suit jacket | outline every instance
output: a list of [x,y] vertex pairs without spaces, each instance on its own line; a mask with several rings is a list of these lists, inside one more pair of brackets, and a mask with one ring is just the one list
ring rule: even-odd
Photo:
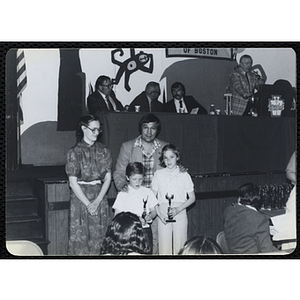
[[[135,111],[135,106],[140,106],[140,112],[150,112],[149,103],[148,99],[146,95],[145,91],[144,91],[136,97],[131,103],[128,110],[131,111]],[[163,104],[159,101],[158,100],[154,100],[151,104],[151,112],[162,112],[163,108]]]
[[[89,112],[89,113],[94,114],[95,114],[99,112],[108,111],[108,106],[107,108],[106,102],[102,96],[97,90],[87,97],[87,104]],[[116,109],[123,112],[124,108],[122,104],[116,97],[115,93],[112,90],[110,96],[113,99],[116,105]]]
[[269,229],[269,218],[257,211],[242,205],[228,206],[224,212],[224,230],[226,239],[230,253],[235,254],[249,254],[273,252],[278,250],[273,245],[271,239]]
[[[142,152],[140,147],[134,147],[134,144],[137,140],[135,139],[122,143],[116,165],[116,169],[113,174],[113,178],[117,189],[120,190],[126,182],[125,171],[128,163],[133,162],[143,162]],[[159,164],[159,158],[161,154],[162,149],[167,143],[163,141],[157,139],[161,146],[157,149],[153,155],[154,157],[154,173],[158,169],[163,168]]]
[[244,71],[238,66],[235,71],[230,76],[232,96],[232,115],[243,115],[247,105],[250,95],[253,94],[255,89],[259,90],[259,84],[263,84],[263,80],[259,76],[252,72],[248,73],[249,84]]
[[[184,99],[183,97],[185,104],[189,114],[192,110],[193,109],[199,107],[198,113],[196,114],[207,114],[207,110],[192,97],[194,96],[184,96]],[[171,112],[175,113],[177,112],[174,98],[163,105],[163,112]]]

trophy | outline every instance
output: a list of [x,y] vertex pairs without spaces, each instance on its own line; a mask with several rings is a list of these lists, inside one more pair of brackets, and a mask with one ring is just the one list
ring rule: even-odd
[[148,199],[148,195],[146,199],[147,200],[143,199],[143,207],[142,220],[143,218],[142,227],[144,228],[148,228],[150,226],[146,220],[145,218],[147,214],[147,210],[146,207]]
[[165,196],[165,197],[168,201],[169,202],[168,213],[168,220],[167,218],[166,222],[176,222],[176,220],[172,219],[174,218],[169,215],[169,214],[171,207],[171,202],[173,198],[174,200],[174,195],[168,196],[168,192]]
[[148,195],[146,199],[147,200],[143,199],[143,210],[142,217],[144,220],[147,214],[147,210],[146,207],[148,199]]
[[267,100],[269,101],[268,107],[268,111],[270,111],[271,115],[271,117],[281,117],[281,114],[282,112],[285,108],[285,100],[281,98],[283,97],[280,95],[271,95],[271,98]]

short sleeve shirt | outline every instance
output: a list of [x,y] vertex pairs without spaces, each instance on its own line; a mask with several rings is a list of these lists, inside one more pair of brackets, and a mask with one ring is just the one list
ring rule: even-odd
[[172,201],[177,202],[185,202],[187,199],[187,193],[194,192],[194,185],[190,175],[186,172],[180,172],[179,167],[175,167],[177,168],[172,172],[171,172],[166,168],[158,170],[155,173],[152,182],[152,189],[154,193],[158,192],[158,199],[159,203],[168,203],[168,200],[166,199],[166,195],[170,196],[175,195]]
[[128,211],[133,213],[141,217],[144,210],[144,204],[143,200],[148,202],[146,204],[146,209],[147,213],[156,206],[158,202],[152,190],[143,186],[136,190],[129,186],[128,192],[124,192],[122,191],[118,193],[117,197],[113,206],[113,209],[117,209],[120,211],[124,211],[124,212]]
[[79,141],[75,147],[71,148],[67,154],[67,163],[65,169],[68,176],[74,176],[78,178],[78,181],[84,181],[103,180],[107,173],[111,172],[112,164],[112,160],[111,155],[109,149],[99,142],[95,142],[92,146],[83,141]]

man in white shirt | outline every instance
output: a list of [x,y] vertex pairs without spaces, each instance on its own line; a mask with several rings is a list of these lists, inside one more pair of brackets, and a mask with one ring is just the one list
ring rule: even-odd
[[179,82],[176,82],[172,84],[171,88],[171,92],[173,96],[173,99],[164,104],[163,109],[164,112],[183,113],[184,113],[207,114],[207,110],[191,96],[186,96],[185,93],[185,88],[183,84]]

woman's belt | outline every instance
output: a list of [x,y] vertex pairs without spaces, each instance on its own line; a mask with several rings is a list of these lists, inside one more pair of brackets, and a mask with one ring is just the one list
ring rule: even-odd
[[80,184],[89,185],[95,185],[103,183],[100,181],[102,180],[94,180],[92,181],[79,181],[76,183]]

